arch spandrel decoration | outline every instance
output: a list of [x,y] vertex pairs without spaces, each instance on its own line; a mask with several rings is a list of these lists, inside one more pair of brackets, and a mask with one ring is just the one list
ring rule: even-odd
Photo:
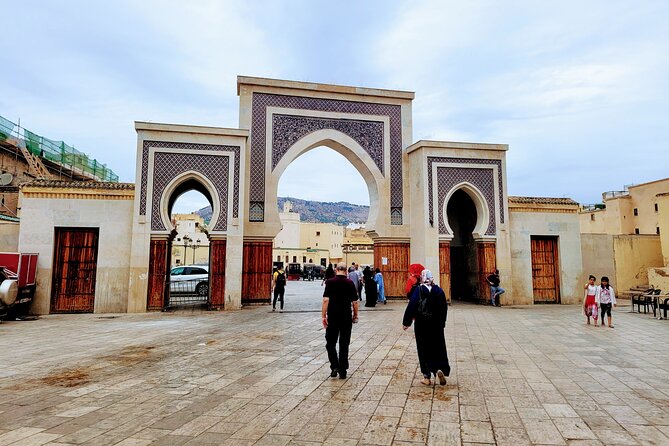
[[219,200],[218,207],[220,209],[217,221],[211,221],[213,231],[226,231],[228,226],[227,210],[228,206],[229,158],[211,155],[204,155],[168,153],[155,153],[154,165],[156,174],[153,181],[151,227],[151,231],[164,231],[169,229],[165,227],[161,213],[163,208],[168,204],[162,200],[164,190],[173,179],[189,171],[197,172],[213,184],[214,190],[210,192],[213,196],[216,192]]
[[156,174],[155,165],[151,172],[149,172],[150,149],[154,149],[155,153],[182,151],[201,151],[205,152],[210,151],[229,152],[234,155],[233,178],[233,191],[232,218],[238,218],[239,213],[240,163],[240,147],[232,145],[200,144],[194,143],[184,143],[148,140],[143,142],[142,152],[141,179],[139,203],[139,215],[146,215],[147,204],[148,200],[147,195],[147,185],[149,181],[153,181]]
[[[265,220],[266,163],[269,158],[273,169],[292,145],[301,138],[317,130],[330,129],[339,131],[349,136],[364,148],[380,169],[386,175],[384,152],[388,154],[390,169],[390,208],[388,212],[394,216],[391,224],[402,225],[403,195],[402,138],[401,106],[398,105],[262,93],[254,92],[252,96],[252,108],[250,162],[249,222],[261,222]],[[310,117],[290,115],[292,110],[335,113],[344,115],[336,118],[320,116]],[[268,120],[268,107],[275,111],[285,109],[286,113],[274,112],[272,120]],[[364,115],[370,117],[362,119],[358,117],[349,119],[346,115]],[[387,135],[381,118],[388,120]],[[273,135],[268,147],[267,137],[269,131]],[[389,143],[387,148],[384,143],[386,136]],[[272,156],[268,158],[267,153],[270,149]],[[273,128],[267,129],[268,123]]]
[[[163,197],[165,189],[171,185],[175,179],[189,172],[194,172],[206,179],[202,184],[209,183],[210,197],[218,196],[217,207],[219,211],[217,220],[211,222],[211,230],[225,232],[228,228],[228,211],[231,207],[232,218],[237,218],[239,212],[240,146],[224,145],[168,142],[162,141],[144,141],[142,152],[142,168],[139,207],[139,215],[146,215],[150,204],[150,231],[161,232],[167,231],[162,213],[168,204]],[[232,176],[232,206],[230,206],[230,176]],[[149,188],[151,193],[149,198]]]
[[[428,190],[432,192],[428,201],[430,218],[435,217],[434,209],[440,209],[436,216],[440,235],[451,235],[448,230],[448,226],[441,211],[447,197],[453,193],[459,184],[468,183],[476,187],[485,199],[488,211],[488,225],[484,235],[495,236],[497,232],[497,222],[504,223],[505,218],[504,203],[504,194],[502,172],[502,161],[497,159],[482,159],[443,157],[427,157],[428,175]],[[432,186],[436,178],[436,191]]]

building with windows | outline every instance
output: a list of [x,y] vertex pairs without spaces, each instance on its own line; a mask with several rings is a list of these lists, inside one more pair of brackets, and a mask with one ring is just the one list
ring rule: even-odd
[[289,263],[312,263],[326,266],[330,263],[335,263],[343,261],[344,227],[331,223],[319,223],[301,222],[299,213],[293,212],[292,203],[288,201],[284,203],[283,211],[279,213],[282,228],[274,239],[273,256],[274,262],[281,262],[285,265]]
[[623,234],[658,235],[661,231],[659,220],[659,210],[658,195],[669,192],[669,178],[668,178],[626,187],[624,191],[611,191],[602,193],[602,204],[585,205],[579,214],[581,233],[602,233],[614,235]]
[[171,260],[172,266],[182,265],[205,264],[209,264],[209,240],[206,225],[204,219],[199,215],[194,212],[189,214],[174,214],[172,218],[176,231],[176,235],[173,241]]
[[663,244],[663,239],[669,231],[669,200],[665,199],[669,192],[669,178],[654,181],[626,187],[624,191],[611,191],[602,193],[602,203],[582,206],[579,215],[580,228],[583,247],[584,281],[587,274],[598,276],[607,275],[611,277],[615,286],[621,291],[636,287],[646,287],[652,285],[659,288],[667,289],[669,282],[663,278],[662,271],[655,273],[669,264],[669,239]]

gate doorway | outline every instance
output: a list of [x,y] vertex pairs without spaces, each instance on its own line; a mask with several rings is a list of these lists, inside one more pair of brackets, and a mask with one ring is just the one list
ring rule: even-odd
[[534,303],[560,303],[559,271],[558,248],[558,238],[545,236],[531,236],[532,276]]
[[51,313],[89,313],[94,311],[96,277],[99,233],[99,228],[55,228],[55,247],[53,265],[51,306]]
[[212,213],[212,200],[205,188],[191,180],[176,191],[168,208],[172,232],[168,240],[168,257],[169,273],[166,278],[168,283],[166,304],[168,308],[193,305],[202,306],[209,304],[210,242],[208,234],[208,229]]
[[477,246],[472,234],[477,222],[477,214],[476,205],[468,194],[462,190],[458,190],[451,196],[447,206],[447,216],[449,225],[452,230],[453,238],[450,244],[450,261],[451,295],[453,299],[478,301],[477,251]]

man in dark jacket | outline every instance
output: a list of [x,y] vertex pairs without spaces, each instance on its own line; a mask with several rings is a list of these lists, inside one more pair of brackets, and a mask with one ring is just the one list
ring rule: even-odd
[[[336,268],[336,273],[335,277],[326,281],[322,307],[322,324],[325,329],[326,347],[331,369],[331,378],[339,375],[340,379],[345,379],[348,367],[348,354],[353,321],[357,323],[358,313],[358,296],[356,288],[353,282],[347,278],[347,268],[345,263],[339,263]],[[336,348],[337,341],[339,341],[339,353]]]

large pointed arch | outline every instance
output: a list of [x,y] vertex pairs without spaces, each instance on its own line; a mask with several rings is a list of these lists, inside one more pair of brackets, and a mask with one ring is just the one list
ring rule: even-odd
[[[330,148],[343,156],[350,162],[363,178],[368,188],[370,206],[370,210],[366,226],[369,231],[373,231],[377,227],[379,216],[379,211],[381,199],[380,192],[383,188],[382,184],[386,179],[372,159],[362,147],[348,135],[332,129],[324,129],[309,134],[292,145],[277,164],[273,171],[267,186],[271,202],[267,213],[272,213],[274,218],[278,221],[278,205],[277,200],[279,180],[286,169],[293,161],[301,155],[317,147],[324,146]],[[347,187],[343,183],[340,187]]]

